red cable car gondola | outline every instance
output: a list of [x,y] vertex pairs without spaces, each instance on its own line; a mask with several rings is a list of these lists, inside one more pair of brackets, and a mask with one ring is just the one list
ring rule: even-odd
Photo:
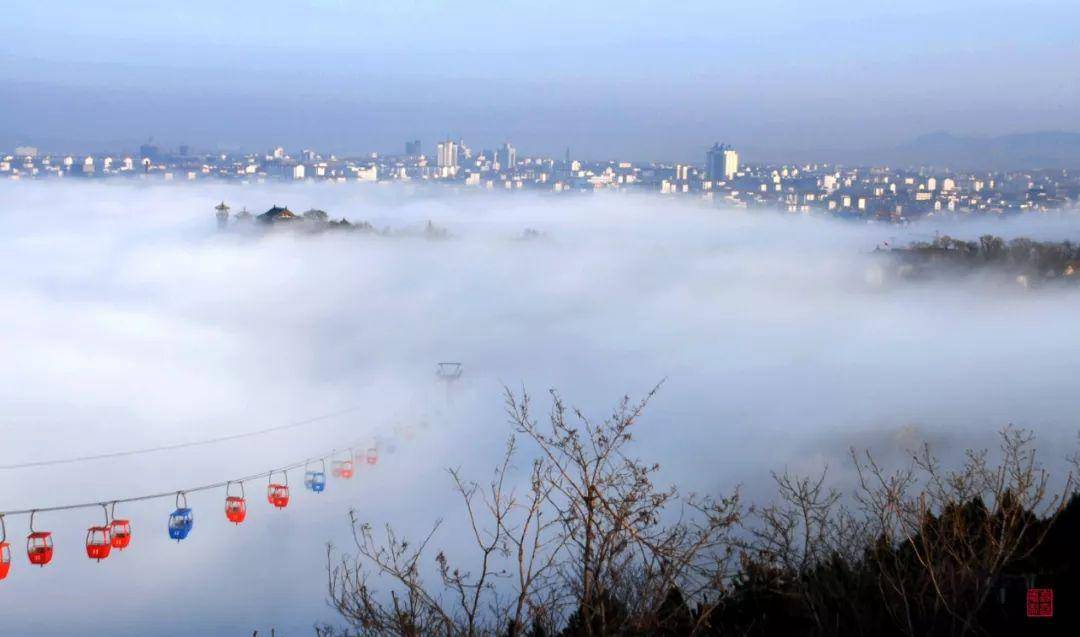
[[396,424],[393,430],[395,436],[402,438],[407,441],[411,441],[415,436],[415,429],[410,425]]
[[30,563],[36,565],[43,566],[49,563],[53,557],[54,550],[51,536],[51,532],[43,531],[34,531],[33,524],[34,516],[36,512],[32,510],[30,524],[30,532],[27,537],[27,552]]
[[229,494],[229,489],[231,482],[227,483],[226,488],[225,512],[227,519],[237,525],[243,522],[246,517],[246,500],[244,494],[243,481],[239,482],[241,492],[241,496],[234,496]]
[[126,519],[117,519],[115,516],[115,501],[112,504],[112,521],[110,524],[111,546],[119,550],[123,550],[129,546],[131,541],[131,528],[130,521]]
[[376,447],[372,447],[367,450],[366,461],[368,465],[374,465],[378,463],[378,450]]
[[86,539],[86,549],[87,555],[90,559],[94,559],[99,562],[109,556],[112,548],[111,527],[109,523],[108,510],[104,504],[102,505],[105,516],[105,526],[93,526],[88,529]]
[[354,476],[355,470],[352,450],[350,450],[348,459],[342,460],[334,460],[332,463],[332,474],[335,478],[350,479]]
[[0,514],[0,580],[5,579],[10,571],[11,563],[11,558],[10,547],[6,540],[6,527],[4,523],[4,517]]
[[289,503],[290,495],[288,483],[287,472],[281,471],[284,477],[284,483],[273,483],[273,477],[274,471],[270,472],[267,493],[268,501],[275,507],[281,509],[286,507]]

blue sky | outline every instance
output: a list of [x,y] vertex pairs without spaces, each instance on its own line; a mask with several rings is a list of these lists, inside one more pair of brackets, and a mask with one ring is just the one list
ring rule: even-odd
[[525,151],[559,153],[568,145],[585,156],[677,159],[696,156],[714,138],[765,151],[886,146],[938,129],[981,135],[1073,127],[1080,104],[1080,49],[1075,44],[1080,5],[1039,0],[1022,5],[998,1],[871,3],[850,1],[683,2],[352,2],[324,0],[304,2],[78,2],[20,3],[6,8],[0,31],[0,143],[133,144],[151,135],[166,143],[214,147],[314,146],[344,152],[397,151],[405,139],[458,135],[486,148],[509,138]]

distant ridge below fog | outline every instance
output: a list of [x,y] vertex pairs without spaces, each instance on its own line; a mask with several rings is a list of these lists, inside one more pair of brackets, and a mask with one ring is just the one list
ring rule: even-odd
[[758,158],[763,161],[780,163],[797,162],[827,162],[845,165],[866,165],[887,166],[899,168],[920,166],[954,170],[991,171],[1037,169],[1080,169],[1080,132],[1054,131],[1040,131],[985,137],[957,135],[946,131],[936,131],[915,138],[898,146],[856,149],[827,148],[807,149],[796,152],[781,150],[747,147],[746,156],[752,161]]
[[1080,168],[1080,133],[1057,131],[1045,131],[1013,134],[993,137],[973,137],[959,136],[943,131],[939,131],[921,136],[893,150],[894,158],[889,163],[918,164],[922,165],[931,164],[961,169],[980,169],[1003,170],[1035,168]]

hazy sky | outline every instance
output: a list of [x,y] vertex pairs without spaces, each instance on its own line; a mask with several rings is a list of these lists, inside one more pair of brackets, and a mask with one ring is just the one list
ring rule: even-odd
[[399,151],[404,139],[421,138],[430,150],[436,137],[449,133],[486,148],[510,138],[525,152],[561,153],[567,145],[585,157],[696,159],[717,138],[759,149],[852,148],[896,143],[937,129],[976,134],[1074,128],[1080,105],[1080,49],[1075,45],[1080,4],[1054,0],[867,3],[861,0],[697,2],[475,2],[364,1],[215,2],[195,0],[182,3],[131,1],[15,3],[5,7],[0,32],[0,145],[29,142],[45,146],[121,144],[131,147],[152,134],[164,144],[257,148],[278,144],[346,151]]

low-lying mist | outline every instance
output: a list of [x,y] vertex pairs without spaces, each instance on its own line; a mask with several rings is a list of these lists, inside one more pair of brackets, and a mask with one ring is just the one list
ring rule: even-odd
[[[0,247],[9,271],[0,281],[0,404],[3,408],[0,464],[109,452],[259,429],[356,407],[361,409],[302,428],[204,448],[0,473],[0,510],[99,500],[170,490],[265,470],[354,440],[413,425],[417,434],[350,483],[332,481],[324,495],[302,492],[299,473],[292,474],[296,501],[285,511],[270,510],[260,481],[248,485],[249,521],[234,529],[221,514],[223,492],[195,494],[196,528],[184,543],[168,542],[165,523],[172,501],[127,505],[135,533],[131,549],[98,565],[85,558],[83,536],[102,516],[94,509],[37,516],[36,525],[54,531],[58,556],[48,568],[31,570],[21,549],[27,518],[6,521],[16,563],[0,588],[0,634],[244,634],[276,627],[279,634],[307,634],[314,621],[335,619],[325,605],[325,542],[348,543],[348,507],[377,525],[389,520],[410,535],[424,533],[436,517],[461,518],[445,467],[483,480],[510,434],[503,411],[502,388],[527,389],[541,400],[550,387],[585,412],[602,418],[622,395],[640,396],[664,380],[636,435],[635,452],[662,465],[661,477],[689,491],[729,491],[740,483],[750,500],[770,496],[769,470],[816,472],[828,464],[842,481],[849,446],[868,447],[890,462],[903,462],[905,450],[928,440],[946,457],[968,447],[994,446],[996,430],[1009,422],[1035,430],[1050,467],[1076,449],[1078,290],[988,285],[970,277],[878,284],[871,251],[885,241],[898,245],[943,233],[972,240],[985,233],[1051,240],[1080,239],[1080,216],[1068,213],[1006,220],[926,221],[902,228],[725,209],[675,199],[640,196],[550,197],[353,185],[145,185],[4,182],[0,187]],[[212,208],[220,201],[258,214],[276,203],[392,230],[386,234],[217,231]],[[434,370],[439,361],[461,361],[465,371],[449,402]],[[427,221],[449,232],[448,240],[424,239]]]

